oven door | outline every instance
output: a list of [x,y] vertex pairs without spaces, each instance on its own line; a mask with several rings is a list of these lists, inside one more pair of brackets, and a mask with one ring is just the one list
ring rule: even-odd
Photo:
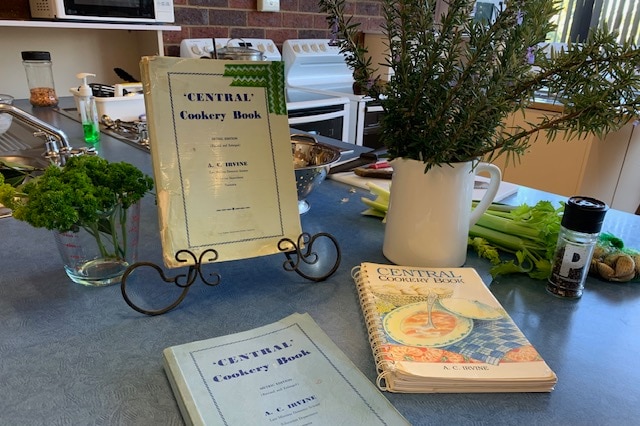
[[338,97],[298,92],[287,92],[287,107],[290,127],[303,131],[324,136],[343,141],[348,141],[350,120],[349,99],[345,97]]
[[383,147],[383,144],[380,139],[380,123],[382,115],[384,114],[383,109],[380,105],[370,104],[366,104],[362,134],[362,145],[371,148],[375,149]]
[[348,123],[344,123],[348,120],[344,107],[336,106],[327,106],[289,111],[289,125],[293,128],[314,134],[317,134],[346,142],[348,135]]

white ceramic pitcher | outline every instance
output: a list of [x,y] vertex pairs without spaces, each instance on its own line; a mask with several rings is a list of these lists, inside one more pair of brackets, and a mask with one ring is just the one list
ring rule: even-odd
[[[399,265],[434,267],[461,267],[466,260],[468,235],[470,226],[475,224],[493,201],[499,188],[501,177],[500,169],[494,165],[486,163],[477,163],[474,168],[472,161],[432,167],[425,175],[425,163],[415,160],[398,158],[391,161],[393,169],[389,207],[386,220],[383,253],[388,260]],[[476,208],[472,210],[472,201],[475,175],[483,171],[489,172],[491,178],[486,193]]]

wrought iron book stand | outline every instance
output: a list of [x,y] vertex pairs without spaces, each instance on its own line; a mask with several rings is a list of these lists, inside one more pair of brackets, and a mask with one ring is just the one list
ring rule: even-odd
[[[199,257],[189,250],[180,250],[175,255],[175,259],[180,263],[194,262],[188,268],[186,273],[176,275],[172,277],[168,277],[160,266],[152,262],[138,262],[131,265],[125,272],[121,281],[121,292],[126,303],[133,309],[141,313],[152,316],[163,314],[175,308],[183,301],[192,285],[199,276],[203,283],[209,286],[217,286],[221,281],[221,276],[217,273],[205,274],[202,269],[203,264],[217,261],[218,255],[217,250],[209,249],[202,252]],[[302,277],[313,282],[321,282],[330,277],[339,267],[341,260],[341,253],[339,245],[335,237],[331,234],[322,232],[312,235],[305,233],[300,234],[296,242],[288,238],[281,239],[278,243],[278,250],[284,253],[286,259],[283,263],[283,268],[289,272],[295,272]],[[154,268],[164,283],[173,284],[182,289],[176,300],[159,309],[145,309],[135,304],[127,292],[127,280],[134,271],[142,267]],[[320,260],[319,255],[313,249],[314,243],[322,238],[327,238],[336,252],[334,264],[328,265],[327,270],[317,275],[307,274],[300,267],[304,265],[314,265]]]

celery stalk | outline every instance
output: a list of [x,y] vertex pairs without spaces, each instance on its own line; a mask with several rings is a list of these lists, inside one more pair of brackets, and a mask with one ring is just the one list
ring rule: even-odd
[[[560,226],[561,215],[565,205],[555,208],[549,201],[541,201],[532,207],[525,204],[514,206],[493,203],[469,231],[469,247],[475,250],[480,257],[490,260],[493,265],[490,271],[493,276],[514,273],[525,273],[536,279],[544,279],[550,274],[552,256],[554,251]],[[388,208],[390,191],[374,184],[368,184],[371,194],[375,196],[374,201],[363,196],[362,200],[369,208],[362,213],[384,218]],[[500,257],[500,251],[513,256],[514,260],[505,260]]]
[[[550,274],[551,261],[557,240],[563,206],[557,209],[552,206],[550,202],[543,201],[532,207],[525,204],[507,209],[503,208],[495,209],[494,205],[483,214],[477,224],[471,227],[469,244],[480,256],[491,260],[494,265],[490,271],[493,276],[511,273],[526,273],[531,277],[537,279],[544,279]],[[489,246],[505,252],[515,254],[515,260],[504,261],[490,251]]]
[[361,200],[363,203],[371,208],[384,214],[386,214],[388,207],[388,203],[381,202],[376,199],[377,200],[371,200],[364,197],[362,197]]
[[364,197],[360,198],[362,202],[370,208],[362,212],[363,215],[368,215],[385,218],[388,210],[390,191],[373,183],[366,182],[371,194],[377,197],[373,200]]

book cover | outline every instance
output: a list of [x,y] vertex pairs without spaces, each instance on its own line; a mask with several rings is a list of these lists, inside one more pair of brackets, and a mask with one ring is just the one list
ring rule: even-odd
[[296,240],[301,231],[291,145],[284,90],[284,67],[282,62],[209,60],[168,57],[142,57],[141,70],[156,191],[164,263],[168,267],[184,266],[194,262],[181,263],[174,258],[178,250],[190,250],[198,257],[208,249],[216,250],[221,261],[255,257],[279,252],[277,245],[282,238]]
[[429,268],[363,263],[351,272],[356,283],[379,375],[377,382],[380,389],[395,392],[546,392],[552,390],[557,380],[556,376],[489,290],[474,268]]
[[164,367],[186,423],[192,425],[329,425],[337,424],[360,425],[409,425],[404,418],[331,340],[308,314],[293,314],[280,321],[244,332],[169,347],[163,351]]

